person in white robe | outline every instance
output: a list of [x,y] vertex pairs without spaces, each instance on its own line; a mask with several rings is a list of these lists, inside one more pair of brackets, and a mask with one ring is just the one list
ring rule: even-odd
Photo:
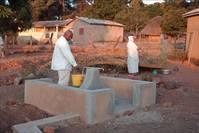
[[2,36],[0,36],[0,55],[1,59],[3,57],[5,57],[4,50],[4,42]]
[[73,35],[73,34],[72,30],[69,30],[65,32],[63,36],[62,36],[56,41],[55,46],[53,53],[51,67],[52,70],[58,71],[58,75],[59,81],[58,79],[58,84],[66,86],[68,86],[70,78],[70,72],[72,71],[72,67],[76,67],[77,65],[77,64],[73,55],[71,51],[71,49],[69,45],[69,41],[72,39]]
[[139,70],[138,71],[139,67],[139,61],[138,48],[134,41],[134,37],[132,36],[128,36],[128,41],[127,45],[128,55],[127,63],[128,67],[128,73],[132,75],[137,74]]

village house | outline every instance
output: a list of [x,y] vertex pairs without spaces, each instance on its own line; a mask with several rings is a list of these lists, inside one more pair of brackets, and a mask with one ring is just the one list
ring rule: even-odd
[[61,20],[51,21],[41,21],[35,22],[34,21],[33,26],[30,30],[23,32],[19,33],[18,41],[19,40],[26,40],[26,39],[30,40],[30,38],[37,40],[39,42],[47,42],[47,41],[52,35],[52,41],[55,42],[57,38],[59,38],[63,33],[65,31],[69,29],[73,29],[74,33],[74,37],[73,40],[74,44],[88,44],[92,42],[122,42],[123,40],[124,25],[123,25],[119,23],[107,20],[94,19],[90,18],[82,17],[77,17],[74,19]]
[[141,39],[149,41],[160,41],[162,32],[161,25],[162,18],[161,16],[157,16],[155,17],[150,20],[149,21],[145,27],[141,30],[140,35]]
[[198,62],[199,64],[199,8],[196,9],[191,11],[184,14],[182,15],[187,18],[188,22],[187,20],[187,37],[186,46],[186,50],[188,54],[189,63],[190,62]]
[[33,27],[30,29],[23,32],[20,32],[18,35],[18,43],[26,43],[31,41],[35,42],[48,43],[50,38],[52,38],[52,42],[55,42],[60,35],[60,33],[62,33],[64,28],[73,20],[71,19],[66,19],[68,20],[64,20],[46,21],[39,21],[33,22]]
[[87,44],[91,42],[117,42],[115,41],[122,42],[123,40],[124,25],[123,25],[119,23],[107,20],[103,20],[90,18],[82,17],[76,17],[66,28],[66,30],[72,28],[74,31],[74,37],[73,39],[74,43],[81,44]]

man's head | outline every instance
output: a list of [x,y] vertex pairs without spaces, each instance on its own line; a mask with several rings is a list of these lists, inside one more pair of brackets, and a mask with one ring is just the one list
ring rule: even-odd
[[64,38],[65,36],[66,40],[70,41],[73,37],[73,33],[72,30],[67,30],[64,34]]

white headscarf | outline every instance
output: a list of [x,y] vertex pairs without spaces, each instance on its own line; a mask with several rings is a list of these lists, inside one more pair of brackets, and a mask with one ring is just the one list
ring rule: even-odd
[[2,36],[0,36],[0,46],[4,46],[2,45],[4,44]]
[[130,41],[134,42],[134,36],[128,36],[128,41]]
[[127,45],[128,51],[128,56],[133,57],[139,58],[138,57],[137,45],[134,43],[134,36],[128,36],[128,41]]

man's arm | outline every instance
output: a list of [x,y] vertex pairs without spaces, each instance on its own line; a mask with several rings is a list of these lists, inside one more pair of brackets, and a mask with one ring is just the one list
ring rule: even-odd
[[77,67],[77,64],[72,53],[70,49],[70,47],[67,41],[66,43],[62,43],[60,46],[61,51],[64,56],[69,62],[69,63],[75,67],[76,65]]

